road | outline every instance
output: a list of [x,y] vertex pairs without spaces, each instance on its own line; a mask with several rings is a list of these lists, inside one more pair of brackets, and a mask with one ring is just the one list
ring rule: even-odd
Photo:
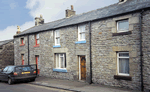
[[7,82],[0,82],[0,92],[73,92],[71,91],[64,90],[52,88],[42,86],[34,85],[27,83],[19,83],[21,82],[17,83],[16,83],[12,85],[8,85]]

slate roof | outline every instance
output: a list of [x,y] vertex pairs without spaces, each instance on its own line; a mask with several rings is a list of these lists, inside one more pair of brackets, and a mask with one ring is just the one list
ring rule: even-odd
[[65,18],[55,21],[47,23],[42,24],[44,25],[35,26],[22,32],[20,34],[13,36],[16,37],[14,36],[19,36],[28,34],[32,33],[39,32],[47,30],[50,30],[62,27],[71,25],[76,24],[77,24],[90,21],[92,20],[101,19],[113,16],[122,14],[135,11],[138,10],[140,10],[146,8],[150,8],[150,0],[126,0],[128,1],[122,4],[117,3],[106,7],[95,10],[85,13],[79,14],[80,15],[75,15],[69,18]]
[[13,39],[9,39],[11,40],[0,41],[0,46],[1,46],[10,42],[14,40]]

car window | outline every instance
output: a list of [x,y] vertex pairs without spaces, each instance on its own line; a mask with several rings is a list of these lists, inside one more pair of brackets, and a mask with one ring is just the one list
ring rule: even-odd
[[6,72],[8,68],[9,67],[5,67],[3,70],[3,72]]
[[12,72],[13,71],[13,67],[9,67],[7,71],[8,72]]
[[31,71],[31,67],[23,67],[23,69],[21,70],[26,71]]
[[31,67],[27,67],[29,66],[25,67],[16,67],[16,72],[23,71],[31,71],[32,70]]

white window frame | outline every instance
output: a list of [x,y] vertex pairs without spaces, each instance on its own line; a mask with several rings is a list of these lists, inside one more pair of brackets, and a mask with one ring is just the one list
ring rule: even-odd
[[[85,31],[85,29],[86,25],[81,24],[83,25],[78,25],[78,41],[85,41],[86,39],[85,38],[87,37],[85,36],[84,40],[83,38],[82,40],[80,37],[81,34],[85,34],[86,29]],[[83,27],[84,27],[84,32],[81,32],[80,28]]]
[[128,30],[130,29],[126,30],[119,30],[118,26],[119,28],[119,22],[128,21],[128,25],[129,24],[129,20],[127,19],[123,19],[125,20],[118,20],[117,23],[117,33],[124,32],[130,31]]
[[131,74],[119,73],[119,58],[127,58],[129,59],[129,56],[127,57],[120,57],[119,54],[120,53],[128,53],[129,54],[129,52],[118,52],[117,55],[117,62],[118,74],[119,75],[129,76]]
[[[65,57],[65,53],[57,53],[55,54],[55,61],[56,61],[56,69],[66,69],[65,64],[66,63],[66,59],[65,58],[67,58]],[[63,65],[65,68],[61,68],[61,59],[60,58],[63,57]],[[56,56],[58,55],[59,56],[58,61],[57,61],[56,57],[57,58]],[[57,63],[58,63],[58,67],[57,67]],[[63,54],[63,56],[60,55]],[[59,62],[59,63],[58,62]]]
[[[55,45],[61,45],[60,44],[60,31],[59,30],[55,30]],[[59,39],[59,43],[57,44],[57,39]],[[59,36],[57,36],[57,32],[59,32]]]

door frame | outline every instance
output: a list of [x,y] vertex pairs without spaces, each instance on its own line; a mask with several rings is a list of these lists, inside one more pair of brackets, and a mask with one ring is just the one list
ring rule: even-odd
[[[79,80],[81,80],[81,64],[80,60],[81,56],[85,56],[85,60],[86,58],[86,56],[84,55],[80,55],[78,56],[79,66]],[[85,65],[86,67],[86,62]],[[85,74],[86,74],[86,73],[85,72]]]

